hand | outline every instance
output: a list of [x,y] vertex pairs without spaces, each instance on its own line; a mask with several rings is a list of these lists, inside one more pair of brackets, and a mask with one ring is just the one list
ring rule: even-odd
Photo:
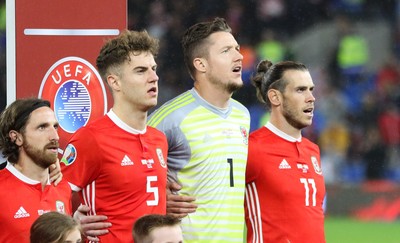
[[103,235],[108,233],[109,231],[107,228],[111,227],[111,223],[104,221],[108,219],[107,216],[101,215],[87,215],[87,214],[90,210],[89,206],[84,205],[80,205],[76,211],[75,212],[73,216],[80,224],[82,229],[83,234],[86,236],[89,241],[95,242],[99,242],[99,238],[97,236]]
[[174,182],[169,182],[167,186],[168,186],[167,191],[167,214],[172,215],[179,218],[182,218],[186,216],[190,213],[194,213],[196,211],[197,207],[197,205],[193,202],[197,199],[196,198],[192,196],[178,195],[177,193],[181,188],[181,187],[178,183]]
[[63,175],[62,176],[59,160],[57,157],[57,161],[49,166],[50,178],[50,182],[53,183],[54,181],[54,185],[57,186],[62,179]]

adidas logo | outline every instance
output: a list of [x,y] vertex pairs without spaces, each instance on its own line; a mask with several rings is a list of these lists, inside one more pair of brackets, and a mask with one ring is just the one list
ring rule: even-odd
[[284,159],[283,159],[279,166],[279,169],[291,169],[291,167],[288,162]]
[[121,162],[121,166],[125,166],[134,165],[134,164],[126,154]]
[[15,213],[14,218],[23,218],[30,217],[30,214],[21,206],[17,212]]

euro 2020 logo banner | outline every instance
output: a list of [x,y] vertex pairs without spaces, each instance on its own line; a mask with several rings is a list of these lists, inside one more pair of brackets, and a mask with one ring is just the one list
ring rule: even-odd
[[87,60],[77,57],[65,57],[53,64],[47,72],[42,81],[39,92],[39,97],[51,101],[54,111],[59,124],[60,147],[59,152],[62,154],[70,136],[81,127],[86,125],[89,121],[99,117],[105,114],[107,110],[107,95],[101,78],[96,69]]

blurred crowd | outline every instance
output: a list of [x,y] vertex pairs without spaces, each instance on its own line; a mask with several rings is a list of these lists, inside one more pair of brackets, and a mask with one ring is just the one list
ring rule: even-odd
[[[161,48],[157,59],[160,82],[159,105],[192,86],[192,81],[184,65],[180,41],[183,31],[189,26],[202,20],[208,20],[217,16],[224,17],[232,28],[235,36],[241,46],[241,51],[244,56],[243,67],[243,79],[246,85],[233,96],[248,107],[252,116],[252,130],[262,126],[268,118],[268,111],[256,99],[255,90],[250,83],[249,79],[258,62],[263,59],[268,59],[274,62],[291,59],[302,62],[309,67],[316,86],[315,95],[317,99],[313,125],[302,134],[321,146],[321,159],[327,183],[358,183],[368,180],[385,180],[400,181],[400,11],[400,1],[394,0],[223,0],[216,1],[212,0],[128,0],[128,28],[136,30],[146,29],[150,34],[160,39]],[[312,64],[300,59],[298,53],[291,48],[291,44],[300,34],[317,26],[323,23],[333,23],[338,33],[334,51],[327,51],[322,44],[319,50],[313,50],[324,54],[324,60],[315,60]],[[391,53],[371,69],[369,63],[377,60],[371,53],[371,43],[357,29],[356,23],[370,23],[377,21],[382,22],[386,28],[390,30],[388,50],[380,50],[384,53]],[[3,0],[0,11],[0,89],[1,93],[0,110],[5,106],[5,85],[6,81],[5,64],[5,5]],[[371,29],[371,34],[378,30]]]

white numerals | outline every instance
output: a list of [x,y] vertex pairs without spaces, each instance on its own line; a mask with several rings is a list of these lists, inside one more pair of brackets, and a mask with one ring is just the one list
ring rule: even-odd
[[157,206],[159,201],[159,194],[158,187],[153,187],[151,186],[151,182],[156,182],[157,180],[157,176],[147,176],[147,183],[146,192],[149,193],[153,193],[154,195],[154,200],[147,200],[146,202],[148,206]]
[[[314,179],[312,179],[300,178],[300,182],[304,185],[305,193],[305,206],[310,206],[310,195],[311,197],[312,206],[316,206],[316,196],[317,190],[316,185]],[[310,193],[310,186],[311,184],[311,189],[312,191]]]

